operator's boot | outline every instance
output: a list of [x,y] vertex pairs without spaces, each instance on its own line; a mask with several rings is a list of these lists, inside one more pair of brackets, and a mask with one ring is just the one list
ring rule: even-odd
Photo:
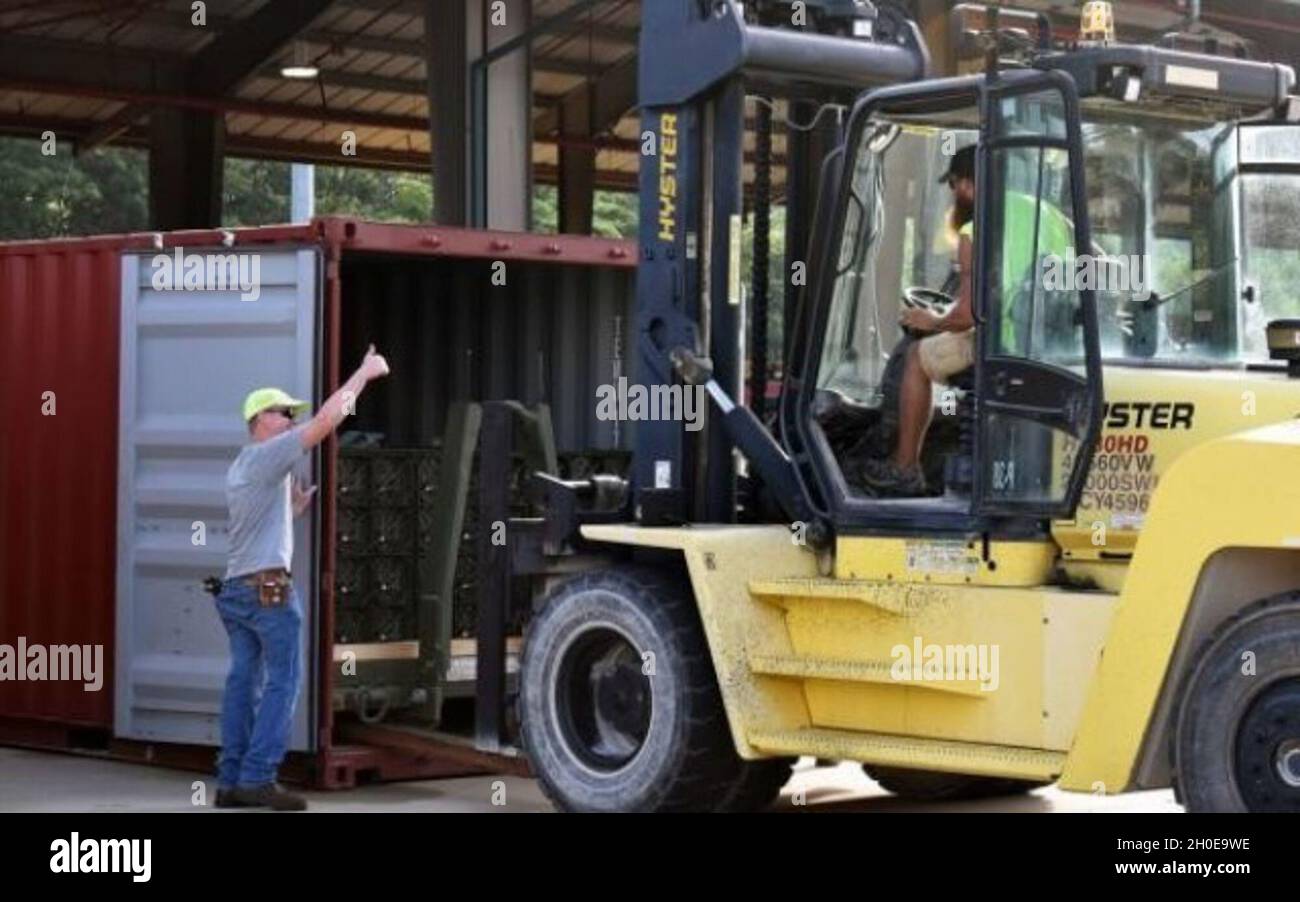
[[878,497],[921,497],[927,494],[926,482],[920,466],[901,468],[888,459],[869,459],[861,462],[859,466],[859,479],[866,489]]

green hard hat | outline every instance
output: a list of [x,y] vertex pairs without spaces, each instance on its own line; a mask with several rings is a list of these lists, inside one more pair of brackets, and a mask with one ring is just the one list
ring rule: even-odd
[[310,402],[295,399],[279,388],[269,387],[253,390],[246,398],[243,403],[243,412],[245,423],[263,411],[275,408],[289,408],[297,415],[310,408]]

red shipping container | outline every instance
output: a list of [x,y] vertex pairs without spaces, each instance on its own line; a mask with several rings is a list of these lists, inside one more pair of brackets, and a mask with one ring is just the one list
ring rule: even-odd
[[[186,510],[217,506],[211,478],[240,439],[234,408],[225,422],[226,396],[241,397],[246,388],[217,364],[231,347],[250,348],[287,328],[275,309],[297,317],[300,345],[311,350],[304,386],[320,400],[347,375],[367,340],[377,341],[400,375],[359,405],[360,428],[384,427],[396,440],[423,441],[440,429],[449,401],[516,398],[527,403],[578,397],[624,371],[636,257],[633,244],[602,239],[379,224],[327,217],[305,225],[0,244],[0,408],[7,438],[0,445],[0,644],[103,646],[103,687],[89,692],[81,681],[0,681],[0,742],[68,746],[88,742],[164,759],[182,743],[215,744],[214,687],[222,673],[210,633],[195,647],[191,633],[219,625],[201,603],[195,573],[212,571],[219,549],[180,548]],[[305,775],[321,785],[349,785],[361,769],[391,778],[454,772],[457,768],[420,749],[344,746],[335,741],[331,700],[331,657],[335,446],[328,442],[318,460],[321,501],[310,583],[320,609],[310,637],[315,651],[305,714]],[[292,293],[247,308],[217,296],[179,300],[151,290],[149,266],[179,248],[183,253],[256,254],[269,269],[294,258],[303,274]],[[555,406],[556,434],[561,450],[626,447],[629,439],[572,401]],[[510,275],[504,287],[489,279],[498,260]],[[193,418],[176,417],[187,395],[194,398]],[[124,584],[144,601],[120,604]],[[210,747],[188,761],[211,758]]]

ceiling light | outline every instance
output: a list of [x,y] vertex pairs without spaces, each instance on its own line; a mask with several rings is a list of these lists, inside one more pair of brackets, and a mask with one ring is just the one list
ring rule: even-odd
[[292,79],[315,79],[319,73],[319,69],[308,56],[306,45],[300,41],[293,42],[290,60],[283,64],[280,70],[281,77]]

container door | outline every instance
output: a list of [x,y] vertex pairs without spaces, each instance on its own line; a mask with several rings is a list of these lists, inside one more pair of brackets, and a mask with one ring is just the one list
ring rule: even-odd
[[[164,267],[176,268],[176,253],[124,255],[122,268],[119,515],[115,695],[115,734],[123,738],[219,746],[220,706],[229,660],[227,636],[202,580],[225,573],[227,550],[227,509],[224,490],[225,473],[248,436],[239,414],[245,393],[260,386],[279,386],[298,397],[318,402],[320,259],[317,250],[293,248],[242,252],[185,248],[181,266],[198,278],[196,266],[204,265],[205,287],[168,291]],[[303,648],[304,675],[290,746],[297,751],[314,749],[316,710],[317,523],[314,511],[296,521],[293,571],[304,609]],[[302,475],[317,485],[320,464],[315,454],[301,466]],[[233,256],[244,279],[227,278]]]

